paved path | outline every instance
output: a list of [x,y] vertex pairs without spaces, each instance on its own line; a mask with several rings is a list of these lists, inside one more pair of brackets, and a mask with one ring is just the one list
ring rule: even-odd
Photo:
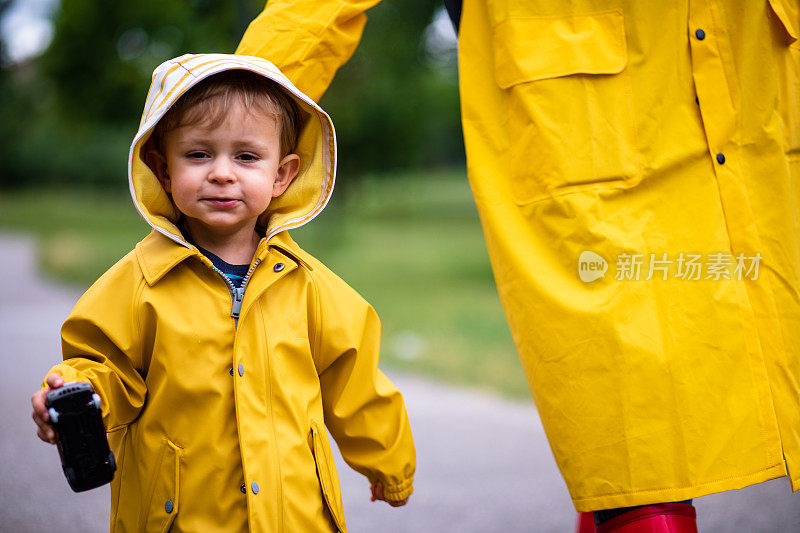
[[[382,503],[369,503],[367,482],[338,460],[349,531],[356,533],[378,530],[382,533],[497,532],[572,532],[575,515],[564,484],[557,471],[532,403],[512,402],[481,393],[389,373],[405,395],[419,455],[415,494],[407,507],[394,509]],[[56,449],[37,440],[30,416],[30,397],[49,367],[60,359],[59,327],[80,293],[40,279],[35,273],[35,249],[27,239],[0,234],[0,360],[3,364],[0,385],[0,532],[17,533],[49,531],[72,532],[99,532],[108,530],[108,487],[80,494],[72,493],[62,475]],[[791,495],[785,478],[738,491],[696,499],[702,532],[800,532],[800,495]]]

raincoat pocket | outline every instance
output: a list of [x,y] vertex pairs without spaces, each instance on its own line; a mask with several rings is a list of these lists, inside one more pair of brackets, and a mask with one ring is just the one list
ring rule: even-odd
[[795,0],[769,0],[769,4],[773,12],[779,20],[786,35],[786,40],[787,44],[793,44],[797,45],[800,38],[800,4]]
[[516,17],[499,21],[493,29],[494,76],[506,99],[510,161],[511,191],[518,203],[525,204],[578,187],[631,185],[639,178],[639,157],[634,124],[631,86],[627,66],[628,59],[623,15],[620,10],[599,13],[544,17]]
[[333,461],[330,455],[330,448],[325,433],[317,428],[316,424],[312,422],[309,436],[321,489],[327,509],[338,532],[346,533],[343,506],[340,500],[340,491],[338,478],[335,468],[331,468]]
[[785,49],[780,49],[784,55],[783,60],[786,64],[786,69],[780,69],[778,110],[782,121],[783,133],[786,154],[794,161],[800,161],[800,4],[795,0],[770,0],[769,4],[784,45],[790,45]]
[[142,523],[141,533],[162,532],[168,531],[178,512],[179,506],[180,465],[184,450],[179,446],[164,438],[164,442],[150,484],[147,510],[147,514]]

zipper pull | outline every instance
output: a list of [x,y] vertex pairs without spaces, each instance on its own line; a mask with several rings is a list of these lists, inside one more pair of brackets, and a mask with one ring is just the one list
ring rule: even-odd
[[239,287],[233,289],[233,300],[232,304],[231,317],[238,319],[241,309],[245,290],[244,287]]

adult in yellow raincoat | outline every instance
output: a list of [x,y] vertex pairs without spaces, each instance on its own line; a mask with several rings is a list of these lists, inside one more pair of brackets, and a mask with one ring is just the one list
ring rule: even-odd
[[[797,0],[646,2],[630,0],[463,0],[458,46],[461,102],[469,179],[481,218],[500,296],[546,433],[577,510],[584,511],[683,500],[790,475],[793,489],[800,488],[800,35],[800,6]],[[270,58],[307,94],[317,99],[357,45],[372,0],[272,0],[245,33],[238,52]]]
[[[401,394],[377,368],[380,330],[376,312],[347,285],[293,242],[286,230],[308,223],[324,208],[333,191],[336,163],[335,131],[328,115],[264,59],[212,54],[185,55],[164,63],[155,71],[141,123],[130,150],[129,169],[130,188],[136,208],[154,230],[84,294],[61,329],[64,361],[51,369],[68,381],[89,381],[102,398],[103,418],[119,465],[111,489],[111,531],[221,531],[284,532],[346,531],[339,485],[325,429],[326,424],[347,463],[375,484],[382,483],[386,500],[403,500],[411,494],[415,460],[410,429]],[[276,81],[307,115],[295,152],[300,156],[300,171],[286,192],[272,201],[256,227],[261,236],[240,302],[206,256],[186,240],[177,226],[178,213],[154,174],[144,161],[143,148],[158,121],[182,94],[205,77],[231,69],[244,69]]]

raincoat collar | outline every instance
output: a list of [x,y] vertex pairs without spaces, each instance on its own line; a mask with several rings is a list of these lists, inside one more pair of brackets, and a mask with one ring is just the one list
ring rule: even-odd
[[267,210],[258,219],[257,230],[269,240],[283,231],[299,227],[309,222],[323,210],[332,195],[336,169],[336,144],[335,131],[330,117],[312,100],[300,91],[270,62],[257,57],[225,54],[188,54],[163,62],[155,70],[138,131],[131,144],[128,169],[130,191],[135,206],[140,214],[155,231],[185,248],[185,258],[192,254],[193,247],[185,241],[178,227],[179,214],[153,172],[144,162],[144,147],[155,126],[173,104],[190,88],[211,75],[230,70],[246,70],[263,76],[279,84],[296,102],[304,114],[304,121],[295,152],[300,156],[300,170],[290,186],[281,196],[272,200]]
[[[137,244],[135,251],[143,276],[148,285],[153,286],[171,270],[186,259],[195,255],[202,256],[196,247],[189,245],[189,247],[177,245],[173,239],[164,235],[160,232],[152,231],[147,237]],[[312,266],[303,258],[301,250],[287,232],[283,231],[267,239],[262,239],[258,246],[254,257],[263,261],[271,251],[279,253],[290,262],[286,266],[290,268],[302,264],[307,270],[313,270]]]

